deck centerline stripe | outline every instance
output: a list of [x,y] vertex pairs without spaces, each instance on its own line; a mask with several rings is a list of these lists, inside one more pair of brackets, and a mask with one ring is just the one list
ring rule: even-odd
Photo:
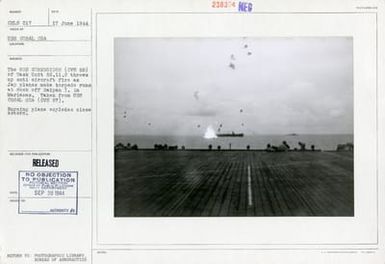
[[251,206],[253,205],[252,196],[251,180],[251,173],[250,166],[249,164],[247,168],[248,172],[248,205]]

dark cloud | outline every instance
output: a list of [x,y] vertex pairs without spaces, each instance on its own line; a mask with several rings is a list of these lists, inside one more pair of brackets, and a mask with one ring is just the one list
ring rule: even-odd
[[195,91],[194,94],[194,98],[197,100],[199,100],[199,91]]

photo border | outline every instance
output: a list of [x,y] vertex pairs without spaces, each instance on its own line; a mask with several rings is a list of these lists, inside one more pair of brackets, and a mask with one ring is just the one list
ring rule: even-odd
[[[246,243],[214,243],[150,243],[100,243],[98,239],[98,232],[99,228],[98,223],[98,176],[97,165],[95,168],[95,182],[93,183],[92,196],[96,195],[95,200],[95,215],[93,214],[96,218],[96,227],[93,226],[92,234],[95,230],[96,237],[95,241],[97,245],[114,246],[185,246],[272,246],[274,245],[281,246],[289,245],[298,246],[306,246],[321,245],[325,246],[342,245],[358,245],[356,246],[372,245],[379,246],[379,222],[378,181],[378,122],[378,16],[377,12],[312,12],[255,12],[249,13],[246,15],[270,14],[330,14],[334,15],[345,14],[360,14],[375,15],[375,35],[376,41],[375,56],[376,64],[375,79],[376,87],[375,91],[376,101],[376,118],[375,116],[376,126],[376,174],[375,178],[376,186],[376,243],[273,243],[269,244],[263,243],[254,243],[250,244]],[[238,12],[182,12],[176,12],[96,12],[95,15],[95,51],[95,57],[94,61],[95,65],[95,70],[98,74],[98,60],[97,56],[98,40],[98,18],[107,15],[139,15],[174,15],[172,14],[205,15],[230,14],[245,15]],[[336,250],[336,247],[327,248],[323,247],[319,248],[300,248],[296,247],[292,248],[246,248],[249,250],[318,250],[331,249]],[[96,128],[94,134],[97,142],[98,139],[97,134],[97,123],[98,121],[97,114],[98,75],[96,73],[95,81],[95,90],[93,98],[96,114],[95,115],[95,124]],[[183,248],[183,250],[214,250],[210,248]],[[137,250],[134,248],[108,248],[108,250]],[[356,248],[357,247],[349,248],[341,248],[346,250],[369,249],[368,247]],[[94,150],[95,154],[95,159],[98,160],[98,154],[97,143]],[[168,248],[162,250],[182,250],[179,248]],[[228,247],[218,248],[223,249],[229,250]],[[96,162],[93,157],[93,167]],[[369,248],[375,250],[379,248]]]

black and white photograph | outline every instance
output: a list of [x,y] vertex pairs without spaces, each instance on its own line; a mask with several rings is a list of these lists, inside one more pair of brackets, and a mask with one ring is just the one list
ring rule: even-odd
[[114,217],[275,217],[354,216],[354,167],[353,38],[344,36],[330,37],[247,37],[178,38],[114,38],[114,146],[111,150],[114,154]]

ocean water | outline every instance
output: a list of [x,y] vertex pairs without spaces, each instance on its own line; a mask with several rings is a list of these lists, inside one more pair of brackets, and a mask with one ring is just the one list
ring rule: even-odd
[[311,134],[307,135],[298,135],[294,136],[286,135],[246,135],[243,137],[223,137],[211,139],[206,139],[201,136],[160,136],[138,135],[115,135],[115,144],[122,143],[125,145],[128,143],[132,144],[137,144],[139,148],[154,148],[154,144],[178,145],[178,147],[185,146],[186,149],[207,149],[210,144],[211,144],[215,150],[220,144],[221,149],[229,149],[231,143],[231,149],[246,149],[247,144],[252,149],[265,149],[267,144],[271,144],[277,146],[281,144],[284,140],[290,145],[291,149],[299,148],[298,142],[302,142],[306,144],[306,148],[310,148],[311,145],[314,145],[316,149],[327,150],[335,150],[338,144],[353,143],[353,134],[326,134],[320,135]]

